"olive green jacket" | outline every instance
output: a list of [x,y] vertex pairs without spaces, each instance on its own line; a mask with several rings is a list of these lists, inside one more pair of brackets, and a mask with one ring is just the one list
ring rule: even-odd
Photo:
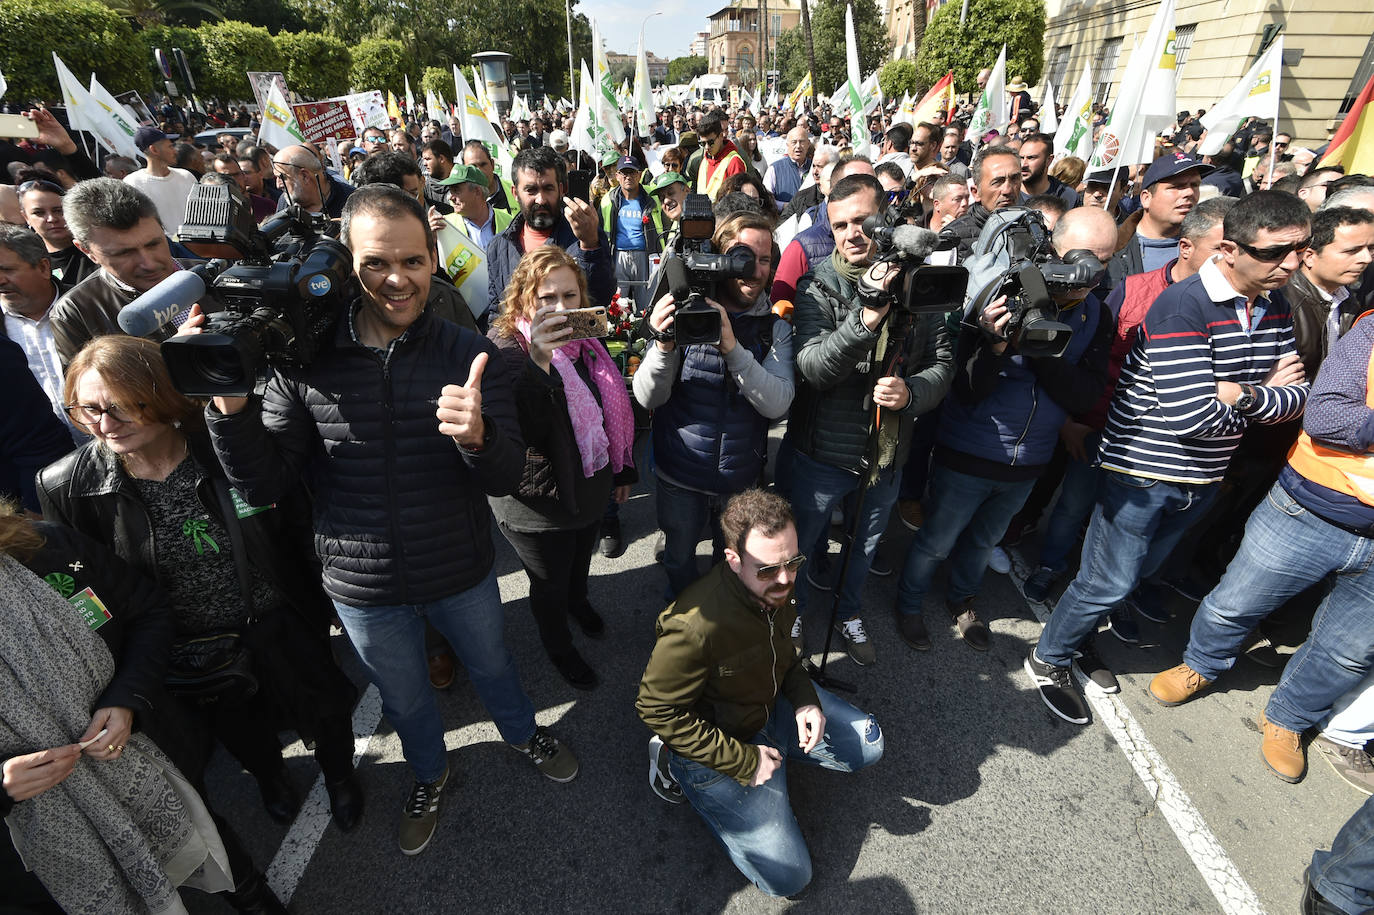
[[815,690],[793,649],[789,634],[796,616],[795,599],[776,611],[764,611],[727,564],[723,561],[687,589],[658,617],[657,641],[641,682],[636,708],[643,721],[678,755],[716,770],[748,786],[758,766],[758,750],[748,741],[765,725],[780,692],[796,708],[819,704]]

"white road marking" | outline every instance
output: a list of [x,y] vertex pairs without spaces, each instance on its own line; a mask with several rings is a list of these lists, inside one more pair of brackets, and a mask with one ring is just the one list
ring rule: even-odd
[[[1153,746],[1119,694],[1107,695],[1095,689],[1083,691],[1096,716],[1116,741],[1218,902],[1226,915],[1263,915],[1263,908],[1258,897],[1241,874],[1165,762]],[[1016,549],[1012,548],[1007,550],[1013,559],[1013,567],[1009,576],[1020,592],[1028,567]],[[1026,600],[1027,605],[1042,623],[1046,622],[1052,608],[1046,604]]]

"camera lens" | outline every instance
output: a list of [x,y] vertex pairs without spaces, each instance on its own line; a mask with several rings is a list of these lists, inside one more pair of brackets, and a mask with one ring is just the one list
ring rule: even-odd
[[198,347],[189,367],[208,384],[227,386],[237,384],[243,380],[243,367],[236,349],[225,347]]

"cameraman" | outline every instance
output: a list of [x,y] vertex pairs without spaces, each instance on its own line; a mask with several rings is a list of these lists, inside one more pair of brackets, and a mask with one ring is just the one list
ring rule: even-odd
[[716,294],[720,301],[705,300],[721,317],[721,343],[680,347],[670,338],[678,305],[670,294],[661,298],[651,311],[649,325],[660,338],[648,350],[633,379],[634,396],[645,409],[655,411],[652,432],[657,476],[657,515],[665,537],[663,564],[668,577],[667,599],[671,601],[699,576],[694,553],[709,520],[716,563],[724,556],[718,517],[729,497],[759,483],[767,450],[768,423],[786,415],[794,394],[792,333],[789,323],[774,316],[766,288],[774,260],[771,218],[761,213],[739,213],[724,221],[714,232],[713,249],[724,253],[741,244],[754,252],[755,264],[752,276],[719,281]]
[[[1086,287],[1051,293],[1059,312],[1053,318],[1073,329],[1067,349],[1058,357],[1021,355],[1004,335],[1013,317],[1004,295],[993,300],[979,315],[977,328],[964,326],[959,339],[954,395],[943,406],[929,487],[930,501],[923,525],[911,544],[900,579],[897,605],[901,637],[915,650],[928,650],[932,644],[922,614],[924,598],[936,570],[956,547],[946,590],[946,606],[963,640],[975,650],[987,651],[991,635],[973,607],[990,554],[1053,455],[1061,426],[1069,415],[1090,409],[1105,387],[1114,322],[1106,307]],[[1105,264],[1115,250],[1116,223],[1101,209],[1077,208],[1060,219],[1051,241],[1058,256],[1084,248]]]
[[[891,304],[881,296],[860,295],[861,286],[886,288],[898,275],[892,264],[873,265],[873,243],[862,231],[863,220],[880,212],[887,195],[872,174],[850,174],[834,184],[826,205],[836,249],[815,263],[798,285],[794,316],[799,385],[786,436],[791,453],[790,497],[796,511],[799,542],[809,546],[823,540],[833,509],[860,486],[860,469],[878,406],[884,420],[895,414],[897,422],[883,421],[878,434],[878,455],[857,527],[837,625],[851,659],[864,666],[876,659],[859,614],[864,581],[896,495],[915,417],[937,406],[947,393],[953,374],[952,352],[943,314],[914,317],[896,375],[878,378],[876,373],[889,345]],[[800,620],[793,629],[794,642],[801,642]],[[798,587],[800,609],[808,588]]]
[[510,380],[493,344],[474,333],[434,318],[425,305],[433,266],[434,241],[422,203],[398,188],[379,183],[353,192],[342,215],[341,240],[350,249],[361,295],[342,310],[331,340],[307,368],[274,371],[261,398],[216,397],[206,413],[215,449],[232,483],[252,506],[277,502],[298,475],[308,474],[315,494],[315,542],[325,569],[324,586],[398,734],[416,780],[401,815],[400,849],[410,856],[424,850],[433,833],[449,771],[441,716],[427,678],[423,626],[428,619],[457,650],[482,701],[504,739],[554,781],[570,781],[579,769],[572,753],[537,723],[504,640],[487,497],[513,493],[519,482],[524,452]]

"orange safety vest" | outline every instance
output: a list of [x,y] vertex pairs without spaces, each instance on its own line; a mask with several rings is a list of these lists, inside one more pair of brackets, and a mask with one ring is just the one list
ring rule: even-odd
[[732,157],[743,162],[743,159],[736,150],[732,150],[718,162],[707,177],[706,169],[709,161],[704,153],[698,176],[698,185],[697,192],[705,194],[715,203],[726,176],[726,171]]
[[[1313,439],[1303,430],[1288,456],[1288,464],[1307,480],[1331,490],[1348,495],[1367,505],[1374,507],[1374,455],[1368,452],[1360,454],[1331,448]],[[1374,352],[1372,350],[1367,371],[1366,405],[1374,410]],[[1365,312],[1356,322],[1374,312]]]

